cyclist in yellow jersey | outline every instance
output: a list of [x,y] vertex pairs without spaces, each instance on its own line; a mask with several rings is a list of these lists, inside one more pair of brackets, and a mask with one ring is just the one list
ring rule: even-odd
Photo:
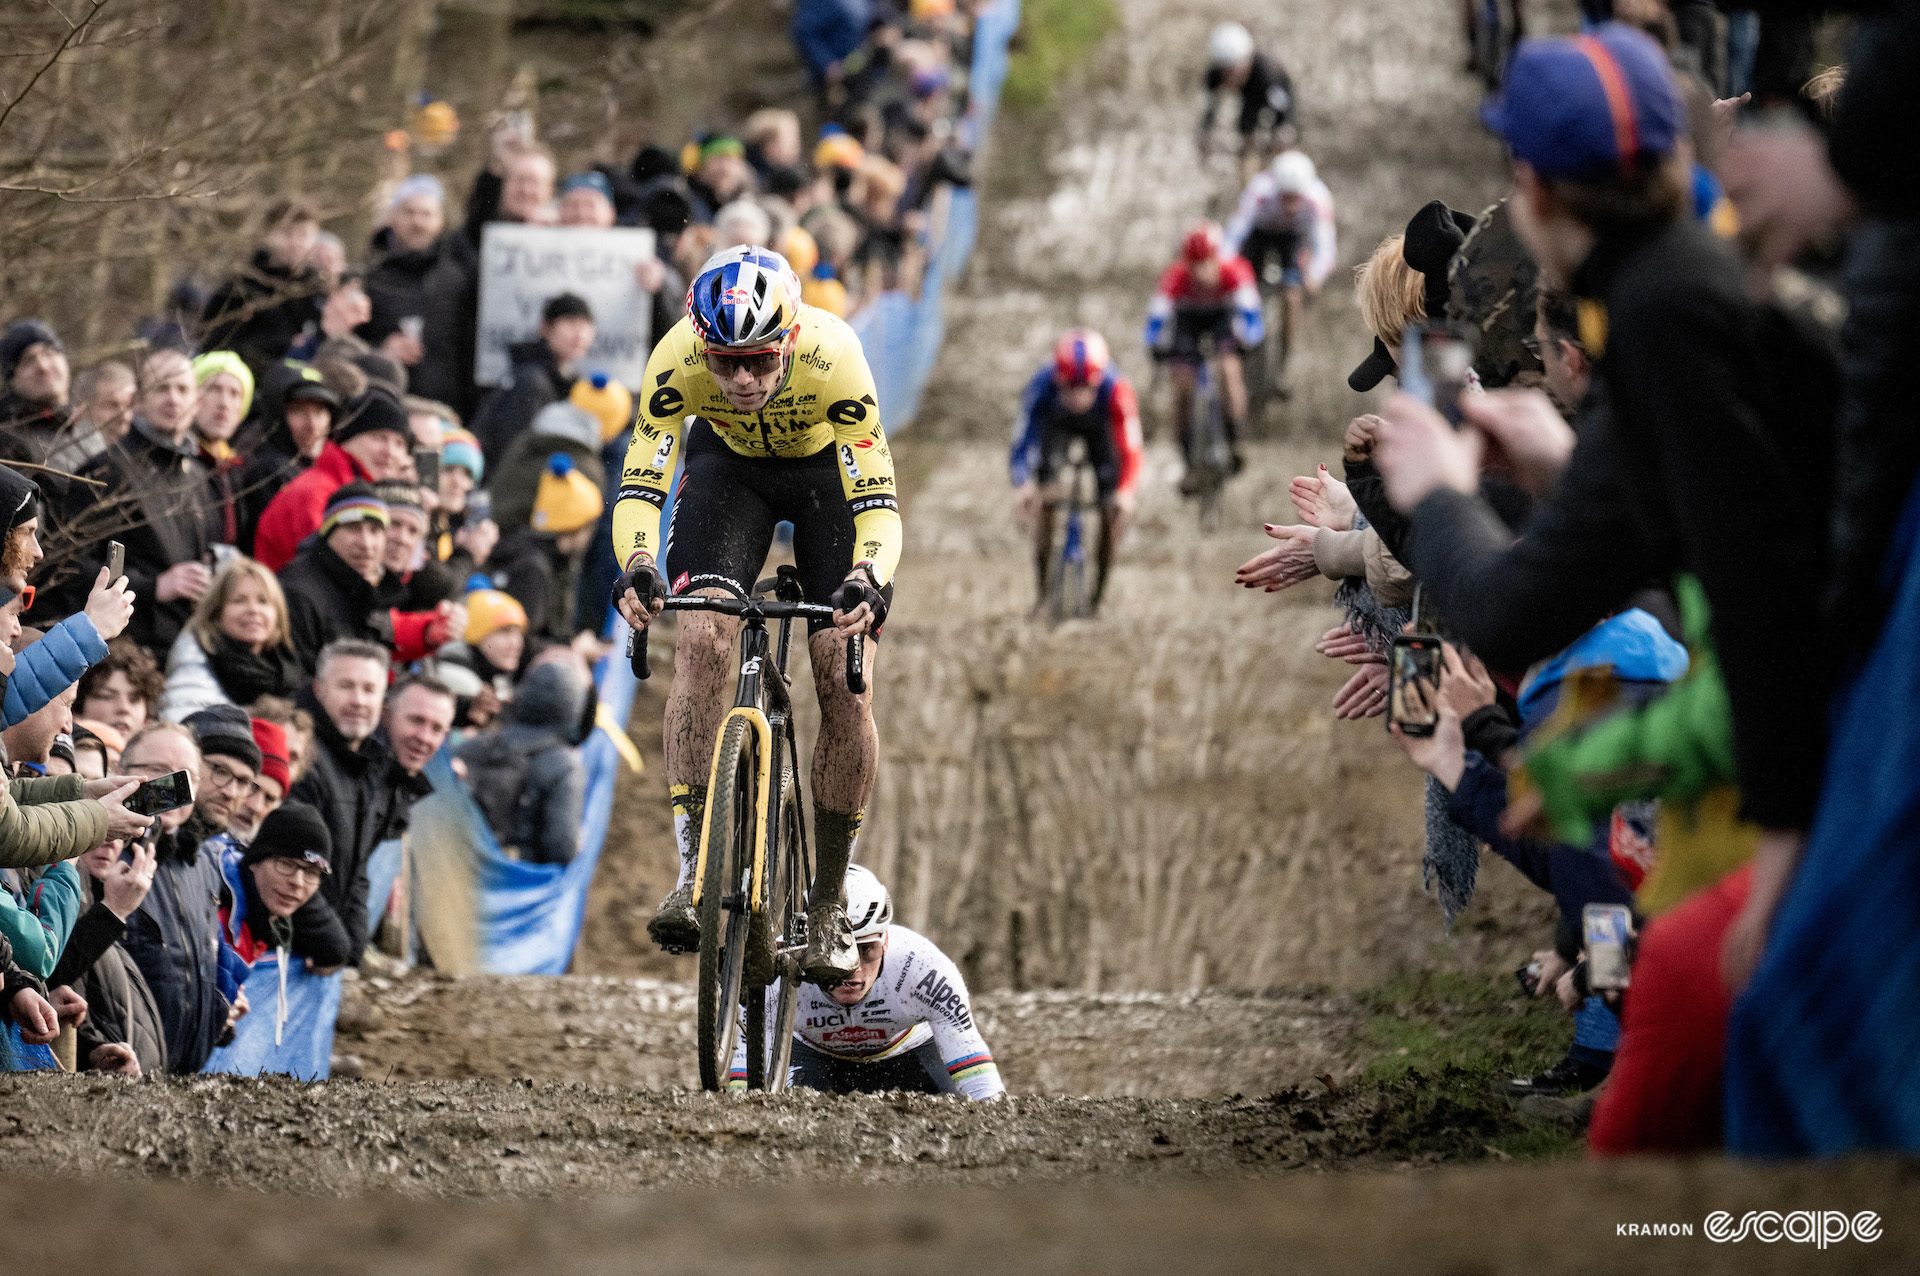
[[[811,768],[817,867],[809,898],[809,935],[802,973],[817,982],[844,979],[857,967],[857,953],[845,912],[844,875],[877,769],[878,742],[871,714],[872,652],[867,693],[856,696],[844,686],[841,645],[858,635],[878,636],[890,602],[902,535],[892,468],[871,373],[855,334],[839,318],[801,303],[799,281],[782,257],[766,249],[740,246],[709,259],[689,290],[688,315],[659,342],[650,359],[614,512],[615,551],[624,568],[613,599],[630,624],[643,628],[661,610],[667,593],[747,596],[761,570],[778,521],[792,522],[796,563],[808,600],[835,605],[833,624],[810,623],[809,645],[822,719]],[[669,950],[688,951],[699,944],[691,890],[713,743],[724,712],[741,621],[705,612],[682,613],[665,728],[665,750],[681,859],[680,878],[648,927],[651,937]],[[663,545],[659,519],[676,464],[684,467]]]

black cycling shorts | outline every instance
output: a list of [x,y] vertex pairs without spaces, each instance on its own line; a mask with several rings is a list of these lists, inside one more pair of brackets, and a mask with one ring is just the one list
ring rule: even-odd
[[1096,403],[1095,410],[1084,414],[1053,413],[1043,422],[1039,463],[1036,478],[1043,485],[1053,482],[1066,461],[1070,442],[1076,438],[1083,440],[1087,462],[1093,467],[1100,497],[1103,501],[1117,491],[1120,463],[1108,414]]
[[1239,348],[1233,332],[1233,317],[1230,308],[1223,306],[1192,306],[1177,308],[1173,318],[1174,330],[1168,358],[1189,362],[1202,362],[1209,342],[1215,350],[1238,352]]
[[856,1061],[839,1058],[819,1051],[797,1036],[792,1045],[789,1072],[789,1085],[836,1094],[900,1091],[929,1094],[958,1094],[936,1045],[930,1040],[911,1052],[875,1061]]
[[1291,285],[1303,282],[1297,262],[1302,243],[1302,236],[1291,231],[1263,229],[1256,227],[1249,231],[1243,244],[1241,254],[1255,269],[1256,277],[1264,281],[1266,277],[1265,263],[1270,260],[1277,261],[1281,269],[1283,284]]
[[[800,459],[745,457],[729,449],[704,419],[695,418],[687,424],[683,474],[675,495],[663,568],[670,590],[677,595],[713,586],[747,598],[765,565],[778,522],[792,523],[795,559],[806,602],[827,604],[854,564],[854,520],[844,495],[834,445]],[[830,628],[828,620],[809,620],[810,634]],[[891,604],[892,582],[880,591]]]

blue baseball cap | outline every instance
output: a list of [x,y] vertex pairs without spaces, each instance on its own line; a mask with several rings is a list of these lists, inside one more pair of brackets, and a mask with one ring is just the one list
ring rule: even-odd
[[1674,150],[1686,120],[1667,57],[1650,36],[1620,23],[1609,21],[1578,37],[1522,40],[1511,58],[1500,94],[1483,106],[1482,121],[1507,144],[1514,158],[1524,161],[1543,177],[1591,181],[1632,174],[1643,156],[1664,156]]

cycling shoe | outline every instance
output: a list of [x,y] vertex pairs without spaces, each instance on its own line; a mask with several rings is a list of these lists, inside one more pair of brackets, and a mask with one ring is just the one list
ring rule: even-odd
[[858,967],[858,952],[844,906],[837,903],[825,903],[810,909],[808,919],[808,942],[802,962],[803,979],[828,988],[852,976]]
[[683,885],[675,888],[660,904],[647,929],[649,937],[664,950],[675,954],[696,951],[699,945],[700,933],[699,921],[693,905],[691,885]]

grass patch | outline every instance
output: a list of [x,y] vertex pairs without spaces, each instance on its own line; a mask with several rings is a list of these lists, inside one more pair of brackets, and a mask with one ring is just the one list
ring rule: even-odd
[[1003,90],[1003,102],[1014,111],[1036,111],[1050,104],[1063,76],[1078,64],[1110,32],[1118,28],[1119,16],[1114,0],[1023,0],[1021,22],[1012,44],[1009,71]]

